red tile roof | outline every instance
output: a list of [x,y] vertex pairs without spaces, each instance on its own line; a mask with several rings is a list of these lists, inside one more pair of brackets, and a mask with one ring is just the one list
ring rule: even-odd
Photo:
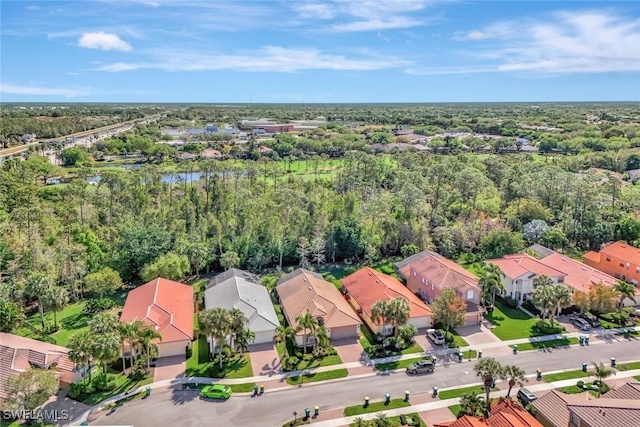
[[403,298],[409,303],[410,309],[410,317],[415,318],[432,316],[433,313],[424,302],[423,302],[399,281],[391,276],[382,273],[368,267],[365,267],[342,279],[341,282],[350,294],[358,303],[367,315],[371,316],[371,307],[375,302],[380,300],[389,301],[399,297]]
[[162,278],[157,278],[129,292],[120,319],[124,322],[130,322],[136,320],[141,320],[146,324],[155,328],[162,336],[162,343],[186,340],[193,338],[194,295],[192,286]]
[[6,398],[7,396],[5,389],[6,381],[9,377],[17,376],[21,372],[26,370],[33,366],[44,368],[48,368],[56,363],[56,370],[73,372],[75,365],[68,357],[69,349],[65,347],[7,333],[0,333],[0,398]]
[[444,423],[434,424],[434,427],[543,427],[541,423],[525,410],[517,403],[508,399],[501,399],[491,404],[491,416],[487,419],[471,417],[466,415],[450,423]]
[[396,264],[403,276],[407,278],[411,276],[411,269],[416,271],[440,289],[458,289],[479,288],[477,277],[454,262],[434,252],[428,251],[424,251]]
[[618,241],[600,250],[600,254],[604,253],[628,262],[637,266],[640,265],[640,249],[622,242]]
[[486,263],[496,264],[506,276],[512,279],[520,277],[526,274],[530,274],[545,275],[549,277],[561,277],[567,275],[563,271],[548,265],[544,261],[547,259],[538,260],[526,254],[516,254],[512,255],[508,255],[502,258],[489,260]]
[[618,281],[614,277],[595,269],[560,253],[555,253],[546,257],[541,260],[544,264],[562,271],[566,273],[564,283],[582,292],[588,292],[592,284],[602,283],[607,286],[613,286]]

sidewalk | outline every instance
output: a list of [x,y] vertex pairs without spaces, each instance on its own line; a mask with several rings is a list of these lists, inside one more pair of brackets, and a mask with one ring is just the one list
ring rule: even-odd
[[[442,400],[399,408],[387,411],[381,411],[390,417],[397,416],[404,414],[415,413],[452,406],[459,403],[459,397],[454,399]],[[352,423],[359,417],[368,420],[372,420],[377,416],[378,412],[375,412],[356,416],[336,418],[317,422],[310,423],[318,427],[336,427],[347,426]],[[579,378],[547,383],[540,382],[526,387],[529,391],[536,392],[574,385]],[[629,378],[640,374],[640,370],[631,370],[617,373],[616,378]],[[444,388],[438,391],[443,391],[478,385],[482,385],[482,383],[475,383],[454,387]],[[497,397],[506,396],[508,390],[501,390],[491,393],[491,397]],[[519,387],[514,387],[512,391],[512,395],[516,394]],[[535,373],[533,376],[530,375],[526,377],[535,377]]]
[[[284,386],[275,388],[269,387],[270,392],[293,388],[285,383],[286,377],[304,375],[314,373],[331,371],[346,368],[346,369],[367,366],[374,369],[375,364],[385,363],[416,358],[424,357],[426,352],[417,353],[376,359],[372,359],[365,363],[357,362],[313,368],[302,371],[292,371],[272,376],[257,376],[235,379],[223,379],[203,377],[197,377],[177,378],[155,382],[128,392],[127,395],[134,395],[144,391],[148,387],[152,390],[156,389],[179,386],[186,383],[209,384],[241,384],[252,383],[259,384],[277,381],[281,382]],[[585,333],[572,333],[552,335],[539,337],[489,343],[483,345],[462,347],[462,352],[468,349],[483,350],[498,348],[503,348],[508,351],[509,345],[531,342],[540,342],[583,335]],[[91,414],[98,412],[104,407],[125,397],[125,394],[120,394],[111,397],[96,405],[79,420],[84,421]],[[324,384],[330,382],[339,382],[362,377],[374,376],[378,374],[373,372],[359,375],[349,376],[334,380],[323,381],[309,384]],[[605,331],[612,334],[627,329],[640,330],[640,327],[631,327],[629,328],[610,329]],[[347,421],[342,424],[326,424],[334,426],[348,425]],[[410,412],[422,411],[416,406],[411,406],[414,410]],[[396,414],[391,412],[387,415],[397,415],[408,412],[400,412]],[[457,401],[452,400],[447,406],[454,405]],[[436,405],[426,409],[434,409],[442,407]],[[234,393],[238,395],[249,395],[252,393]],[[431,403],[425,405],[439,404],[440,401]],[[639,372],[630,376],[638,376]],[[620,378],[628,376],[621,374]],[[635,371],[625,371],[625,373]]]

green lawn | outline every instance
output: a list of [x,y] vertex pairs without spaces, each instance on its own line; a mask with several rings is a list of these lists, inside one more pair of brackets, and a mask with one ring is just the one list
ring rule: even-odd
[[[442,400],[450,399],[459,397],[466,393],[474,391],[481,395],[485,395],[485,390],[483,385],[479,385],[477,386],[473,386],[455,389],[447,390],[439,392],[439,398]],[[498,391],[498,388],[494,387],[491,391]]]
[[416,358],[407,359],[391,362],[376,364],[376,368],[380,370],[392,370],[404,368],[424,358],[420,357]]
[[[339,355],[331,355],[318,359],[305,360],[301,357],[295,366],[289,369],[282,369],[285,371],[294,371],[326,366],[331,366],[343,363]],[[278,343],[276,347],[278,354],[282,357],[283,354],[295,354],[295,350],[291,341],[286,344],[284,343]]]
[[370,403],[369,405],[357,405],[344,408],[344,416],[354,416],[368,413],[377,412],[399,408],[411,406],[410,402],[406,402],[402,397],[397,399],[392,399],[388,405],[383,401]]
[[140,381],[133,381],[124,375],[118,375],[117,378],[116,388],[112,390],[93,393],[87,396],[82,402],[88,405],[95,405],[107,399],[112,396],[149,384],[153,382],[153,378],[150,377]]
[[[372,332],[366,325],[362,325],[360,329],[360,342],[362,346],[365,351],[371,347],[375,346],[377,343],[375,338]],[[422,353],[425,351],[418,344],[414,342],[408,347],[400,351],[399,354],[405,355],[410,354]],[[389,354],[394,356],[394,353]]]
[[453,415],[457,417],[458,415],[458,414],[462,408],[461,409],[461,405],[457,404],[455,405],[449,406],[448,408],[453,414]]
[[[526,351],[543,348],[560,347],[578,344],[580,339],[573,337],[569,338],[558,339],[541,342],[533,342],[518,344],[518,351]],[[509,347],[512,348],[512,346]]]
[[302,376],[292,376],[286,378],[286,382],[291,385],[298,385],[303,384],[309,382],[315,382],[348,377],[348,369],[338,369],[336,370],[307,374]]
[[640,375],[638,376],[633,377],[635,380],[640,381]]
[[[411,413],[407,414],[404,414],[404,417],[409,417],[420,421],[419,427],[427,427],[427,426],[420,416],[416,413]],[[390,420],[393,426],[401,426],[403,425],[401,421],[401,416],[397,416],[393,417],[389,417]]]
[[418,344],[414,343],[412,345],[405,349],[401,351],[401,355],[406,355],[420,353],[424,353],[424,350]]
[[186,367],[186,376],[191,377],[201,377],[224,378],[230,379],[252,377],[253,373],[249,354],[245,353],[241,358],[239,354],[230,358],[224,358],[222,371],[219,367],[219,363],[209,362],[209,350],[207,341],[205,336],[201,335],[198,340],[192,342],[192,356],[187,360]]
[[621,371],[640,369],[640,361],[637,362],[625,363],[617,365],[617,369]]
[[228,386],[231,388],[232,392],[243,393],[249,392],[253,392],[254,390],[254,383],[244,383],[240,384],[229,384]]
[[[453,335],[454,342],[453,340],[455,347],[464,347],[468,346],[468,344],[464,338],[459,335],[456,330],[451,330],[450,332],[449,330],[449,335]],[[445,330],[443,329],[439,329],[440,332],[444,335],[445,335]]]
[[545,375],[543,372],[543,382],[553,382],[570,379],[587,377],[591,376],[589,372],[584,372],[580,369],[581,370],[575,370]]
[[491,330],[496,336],[502,340],[511,340],[523,338],[527,338],[539,335],[533,328],[538,319],[529,316],[521,310],[511,308],[504,305],[497,300],[493,313],[485,313],[484,317],[491,322],[494,326]]

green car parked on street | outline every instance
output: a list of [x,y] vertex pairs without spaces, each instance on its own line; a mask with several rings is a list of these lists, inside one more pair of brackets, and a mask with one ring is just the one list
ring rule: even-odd
[[227,399],[231,396],[232,392],[230,387],[224,385],[218,384],[214,384],[216,385],[207,386],[202,389],[199,395],[204,398],[221,399]]

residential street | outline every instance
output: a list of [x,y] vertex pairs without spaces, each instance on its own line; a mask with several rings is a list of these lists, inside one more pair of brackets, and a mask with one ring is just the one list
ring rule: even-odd
[[[137,401],[126,405],[112,414],[101,417],[91,425],[133,425],[137,427],[156,427],[168,425],[193,426],[218,425],[223,426],[280,426],[292,417],[293,410],[303,415],[305,408],[317,405],[323,410],[357,404],[366,395],[370,396],[372,401],[381,400],[386,392],[395,397],[403,396],[406,389],[413,395],[430,392],[433,385],[442,388],[477,383],[478,379],[473,373],[474,360],[451,364],[448,368],[439,366],[434,374],[411,377],[402,372],[383,376],[371,376],[360,378],[348,378],[341,381],[303,385],[302,387],[270,392],[258,397],[234,396],[227,402],[204,401],[199,398],[197,391],[154,391],[149,399]],[[538,367],[544,372],[580,368],[582,362],[601,361],[609,364],[609,357],[615,357],[620,362],[637,359],[640,354],[640,341],[621,340],[608,344],[600,344],[589,347],[574,346],[549,352],[535,351],[524,352],[517,355],[507,355],[496,358],[503,364],[516,364],[532,375]]]

